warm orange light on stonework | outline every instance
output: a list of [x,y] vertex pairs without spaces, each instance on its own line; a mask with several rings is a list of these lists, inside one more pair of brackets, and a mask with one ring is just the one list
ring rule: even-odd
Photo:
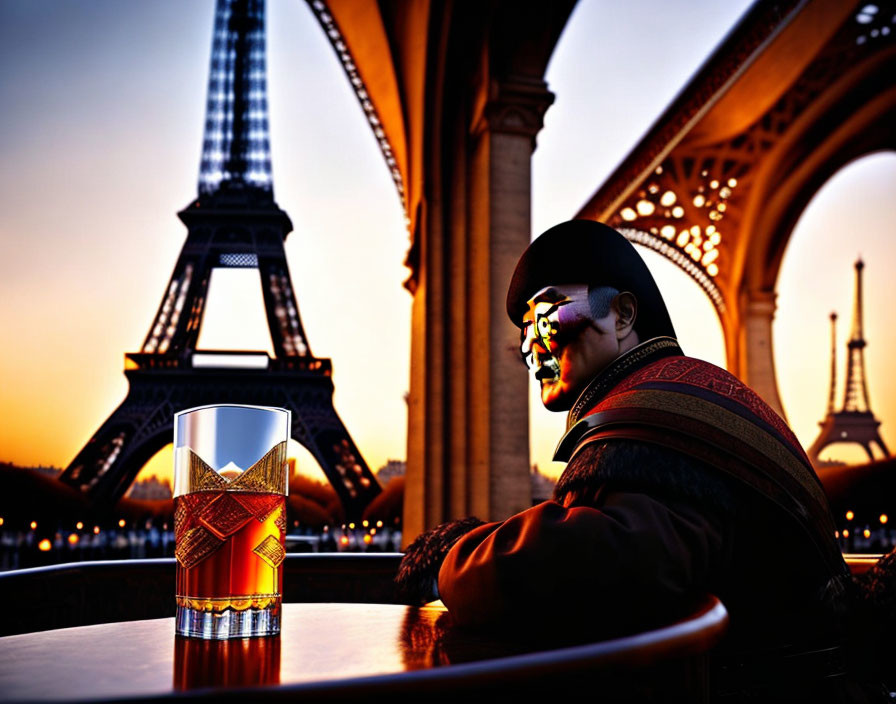
[[39,542],[38,547],[39,550],[45,552],[51,550],[52,546],[50,540],[45,538]]

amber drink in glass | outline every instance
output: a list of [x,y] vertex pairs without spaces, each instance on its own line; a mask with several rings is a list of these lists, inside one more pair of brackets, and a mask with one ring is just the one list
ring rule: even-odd
[[287,473],[286,449],[290,426],[290,411],[278,408],[232,405],[218,405],[189,409],[174,415],[175,478],[176,632],[180,635],[211,639],[242,638],[280,633],[282,590],[282,563],[285,556]]

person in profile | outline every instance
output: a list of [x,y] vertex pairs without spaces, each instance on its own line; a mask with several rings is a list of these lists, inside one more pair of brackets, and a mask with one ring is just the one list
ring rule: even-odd
[[440,597],[457,625],[511,629],[522,621],[529,633],[609,637],[669,622],[702,593],[718,595],[730,614],[727,647],[735,653],[807,653],[821,644],[843,643],[854,621],[857,586],[841,554],[827,500],[806,455],[790,428],[759,396],[726,370],[683,354],[658,286],[633,246],[616,230],[595,221],[575,220],[552,227],[532,242],[520,259],[508,288],[507,313],[520,331],[522,359],[541,386],[541,400],[548,410],[568,413],[567,430],[557,448],[555,459],[568,462],[551,499],[502,521],[487,523],[472,518],[448,523],[420,536],[409,547],[398,574],[399,587],[415,602]]

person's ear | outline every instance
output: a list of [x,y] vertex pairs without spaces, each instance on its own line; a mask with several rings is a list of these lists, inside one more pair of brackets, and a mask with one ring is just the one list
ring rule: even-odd
[[616,316],[615,328],[617,339],[623,340],[633,331],[636,318],[637,318],[637,301],[634,295],[629,292],[622,292],[614,297],[611,304]]

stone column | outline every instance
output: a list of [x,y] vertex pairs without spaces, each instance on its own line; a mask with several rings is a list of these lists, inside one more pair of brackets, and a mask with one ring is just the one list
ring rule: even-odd
[[414,295],[408,451],[404,519],[405,542],[441,522],[471,515],[487,520],[500,520],[531,506],[528,423],[528,377],[519,359],[519,331],[506,317],[505,303],[508,284],[517,260],[531,240],[531,156],[544,113],[554,98],[540,78],[515,77],[481,84],[473,92],[472,109],[437,131],[443,141],[432,157],[423,228],[416,236],[420,249]]
[[514,76],[501,81],[492,81],[489,87],[489,98],[480,114],[473,116],[472,132],[473,140],[470,172],[471,194],[479,193],[488,198],[475,218],[471,218],[470,232],[474,245],[471,251],[471,267],[474,272],[471,294],[478,326],[489,335],[478,342],[487,348],[489,367],[476,370],[476,388],[485,391],[483,402],[471,405],[473,465],[471,506],[475,511],[496,521],[531,506],[531,493],[528,422],[528,377],[519,357],[519,331],[507,318],[505,304],[508,285],[518,259],[531,240],[531,156],[535,146],[535,138],[543,123],[543,114],[554,99],[541,78]]
[[741,350],[743,381],[759,394],[766,403],[782,417],[786,419],[777,387],[772,336],[772,324],[776,307],[776,293],[772,291],[752,291],[746,295],[742,305]]

